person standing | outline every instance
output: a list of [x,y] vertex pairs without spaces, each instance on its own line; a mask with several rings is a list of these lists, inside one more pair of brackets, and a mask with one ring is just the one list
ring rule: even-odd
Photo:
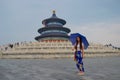
[[80,37],[76,37],[76,42],[74,46],[75,51],[74,56],[74,60],[76,61],[76,65],[79,71],[78,74],[80,75],[84,75],[84,68],[83,64],[84,52],[84,48],[82,44],[82,39]]
[[72,44],[74,47],[75,52],[74,53],[74,60],[76,61],[76,65],[79,71],[78,74],[80,75],[84,75],[85,70],[84,69],[83,63],[84,55],[84,49],[87,49],[89,45],[89,44],[86,37],[79,33],[72,33],[70,36],[70,40]]

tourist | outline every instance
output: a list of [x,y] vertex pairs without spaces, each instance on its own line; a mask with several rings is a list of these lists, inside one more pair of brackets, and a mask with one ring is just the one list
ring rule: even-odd
[[84,68],[83,63],[84,53],[84,49],[87,49],[89,45],[88,41],[87,41],[86,37],[78,33],[74,33],[70,35],[70,40],[72,44],[73,46],[74,44],[74,51],[75,49],[74,56],[74,60],[76,61],[76,65],[79,71],[78,74],[80,75],[84,75]]
[[78,75],[79,74],[80,75],[84,75],[84,70],[83,63],[84,53],[84,49],[82,43],[82,39],[79,37],[76,38],[76,43],[74,47],[75,51],[74,56],[74,60],[76,61],[76,65],[79,71]]

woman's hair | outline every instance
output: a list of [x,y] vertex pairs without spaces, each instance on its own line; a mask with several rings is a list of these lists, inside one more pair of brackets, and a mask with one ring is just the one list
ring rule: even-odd
[[76,37],[76,41],[75,48],[77,51],[77,45],[81,45],[80,46],[80,49],[82,49],[82,40],[79,36],[80,40],[80,43],[78,44],[78,41]]

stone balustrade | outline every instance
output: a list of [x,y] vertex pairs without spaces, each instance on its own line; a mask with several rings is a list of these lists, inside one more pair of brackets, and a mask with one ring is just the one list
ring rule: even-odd
[[[16,45],[12,47],[14,48],[9,48],[6,50],[1,50],[0,54],[0,58],[59,58],[63,57],[61,58],[68,57],[73,57],[74,51],[72,50],[73,48],[72,44],[68,41],[64,41],[60,42],[46,42],[48,43],[44,42],[33,42],[22,44]],[[101,44],[94,44],[92,42],[87,50],[85,50],[85,56],[88,57],[95,57],[104,56],[102,57],[107,56],[120,56],[120,50],[112,48],[113,47],[108,47]]]

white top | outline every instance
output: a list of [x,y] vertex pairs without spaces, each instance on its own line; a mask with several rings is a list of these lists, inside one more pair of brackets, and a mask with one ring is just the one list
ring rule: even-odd
[[77,45],[77,51],[80,51],[80,45]]

